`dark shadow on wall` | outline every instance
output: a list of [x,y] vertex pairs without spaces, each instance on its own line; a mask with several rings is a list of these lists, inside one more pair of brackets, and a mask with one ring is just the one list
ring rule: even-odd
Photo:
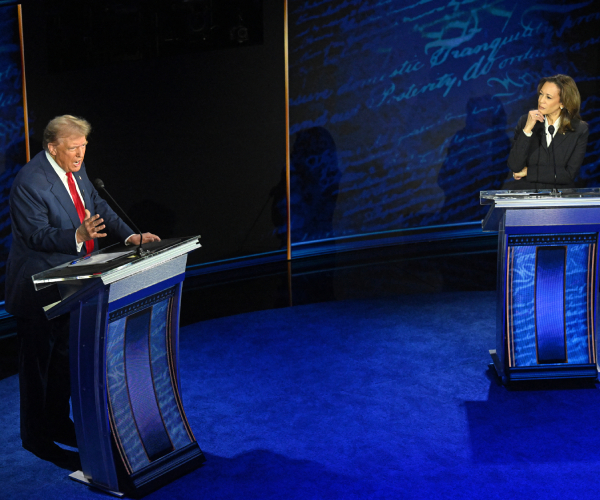
[[[298,132],[291,152],[290,175],[291,190],[290,194],[292,243],[333,237],[333,217],[338,197],[341,174],[338,164],[336,145],[330,132],[322,127],[313,127]],[[286,197],[286,174],[284,168],[279,182],[273,189],[272,219],[282,248],[286,243],[287,218]]]
[[445,192],[445,201],[439,218],[446,223],[468,222],[483,219],[488,207],[479,205],[479,191],[500,189],[508,175],[507,161],[511,143],[506,133],[507,115],[499,99],[489,95],[471,98],[468,102],[465,127],[457,132],[452,139],[448,148],[447,155],[438,176],[438,184]]
[[[320,240],[333,237],[333,218],[338,197],[341,174],[338,164],[336,145],[330,132],[322,127],[314,127],[298,132],[293,145],[290,161],[290,202],[292,243]],[[281,249],[286,247],[287,233],[286,173],[284,168],[279,182],[273,189],[272,219]],[[287,283],[283,284],[278,293],[278,306],[290,305],[294,303],[307,303],[315,298],[314,292],[307,292],[302,277],[296,277],[293,297],[283,298],[287,296]],[[322,274],[318,295],[319,300],[335,300],[333,270]],[[329,244],[328,251],[333,251]]]

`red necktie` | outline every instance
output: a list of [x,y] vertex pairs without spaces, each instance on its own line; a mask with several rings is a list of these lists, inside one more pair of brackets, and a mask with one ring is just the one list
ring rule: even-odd
[[[81,223],[83,223],[85,216],[85,210],[80,196],[76,188],[74,179],[71,172],[67,172],[68,187],[70,192]],[[86,253],[89,254],[94,250],[94,244],[93,240],[89,240],[85,242]]]

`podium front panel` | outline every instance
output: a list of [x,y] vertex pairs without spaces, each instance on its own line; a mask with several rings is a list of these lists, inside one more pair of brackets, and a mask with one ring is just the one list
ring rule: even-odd
[[507,302],[506,317],[507,367],[531,367],[540,365],[581,364],[592,364],[596,362],[594,344],[594,323],[592,301],[595,284],[595,258],[597,243],[597,233],[564,235],[514,235],[508,237],[506,276]]
[[598,235],[600,231],[600,189],[584,189],[555,192],[528,192],[502,191],[481,193],[482,204],[492,205],[481,227],[486,231],[498,231],[497,306],[496,349],[490,351],[497,372],[505,383],[518,380],[569,378],[598,378],[596,337],[598,272]]
[[[186,418],[180,394],[177,362],[180,302],[187,252],[197,246],[197,239],[189,239],[158,249],[156,255],[144,257],[133,263],[118,260],[97,274],[91,270],[77,274],[66,265],[33,277],[40,290],[58,286],[58,301],[49,303],[45,313],[50,317],[70,311],[71,317],[70,351],[73,413],[83,471],[70,476],[77,480],[111,492],[129,492],[139,497],[196,468],[205,460]],[[75,289],[63,294],[65,283]],[[106,266],[101,262],[94,266]]]
[[109,398],[109,414],[120,455],[124,465],[129,473],[138,472],[156,460],[193,442],[194,438],[184,414],[176,381],[176,370],[172,347],[175,341],[171,318],[175,315],[173,309],[178,303],[180,287],[176,285],[142,299],[129,304],[109,313],[107,337],[107,386]]

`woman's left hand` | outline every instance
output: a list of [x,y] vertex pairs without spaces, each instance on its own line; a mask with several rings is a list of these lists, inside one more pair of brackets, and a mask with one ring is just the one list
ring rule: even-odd
[[519,172],[517,172],[513,173],[513,177],[515,180],[519,180],[523,178],[527,175],[527,167],[525,167]]

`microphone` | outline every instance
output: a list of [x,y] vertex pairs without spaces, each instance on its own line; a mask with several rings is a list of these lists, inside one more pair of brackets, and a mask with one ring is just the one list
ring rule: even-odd
[[124,217],[133,228],[140,236],[140,242],[138,247],[135,253],[140,257],[147,255],[150,251],[142,249],[142,233],[133,221],[125,212],[114,199],[106,189],[102,179],[96,178],[93,183],[96,188],[103,190],[105,194],[109,197],[112,202],[118,209]]
[[557,178],[556,169],[556,165],[554,153],[553,148],[554,150],[554,143],[553,136],[555,131],[555,127],[551,124],[548,128],[548,131],[552,139],[550,144],[550,148],[552,152],[553,165],[554,169],[554,181],[553,194],[556,194],[556,182]]

